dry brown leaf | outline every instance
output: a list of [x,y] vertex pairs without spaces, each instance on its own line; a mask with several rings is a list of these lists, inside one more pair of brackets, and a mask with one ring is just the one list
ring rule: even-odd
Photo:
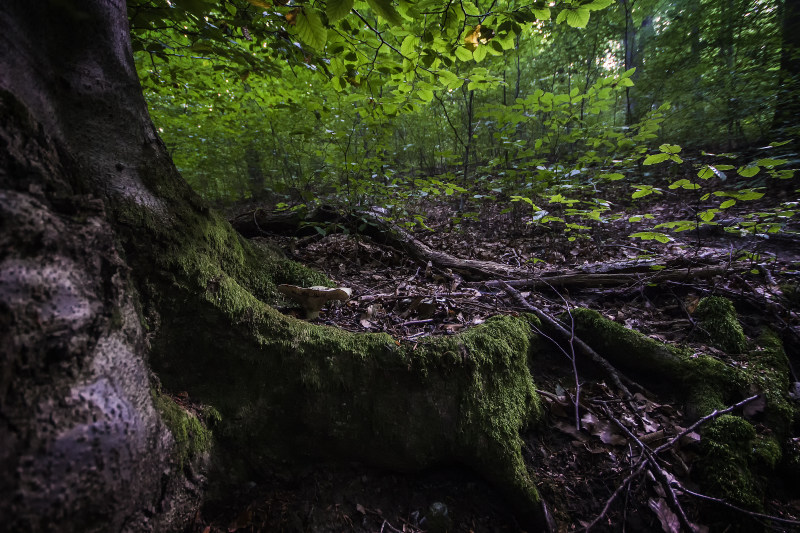
[[[290,26],[294,26],[296,24],[296,20],[298,13],[302,10],[299,8],[295,8],[287,13],[285,17],[286,17],[287,22]],[[343,271],[343,265],[340,265],[340,269]]]
[[658,500],[650,499],[648,501],[648,505],[658,518],[665,533],[680,533],[681,529],[680,521],[678,517],[669,507],[665,499],[660,497]]

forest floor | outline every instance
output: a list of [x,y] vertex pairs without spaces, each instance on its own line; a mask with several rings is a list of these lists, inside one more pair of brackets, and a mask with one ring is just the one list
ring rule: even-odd
[[[602,272],[604,265],[645,264],[655,273],[671,259],[725,267],[721,274],[652,283],[646,270],[623,286],[583,286],[519,289],[522,297],[532,305],[556,317],[574,307],[590,307],[613,320],[663,342],[681,342],[725,359],[726,355],[710,346],[691,314],[701,297],[712,294],[729,297],[735,304],[745,332],[753,338],[765,324],[781,332],[793,368],[800,369],[800,293],[800,236],[797,225],[782,235],[742,237],[721,231],[677,232],[670,243],[629,239],[628,234],[643,230],[625,218],[574,232],[529,224],[519,210],[504,214],[494,205],[483,206],[477,219],[453,225],[454,208],[445,202],[418,206],[430,230],[417,229],[415,236],[433,249],[466,259],[478,259],[529,269],[532,276],[569,272]],[[243,487],[224,503],[204,508],[191,531],[331,531],[408,532],[435,531],[470,532],[522,531],[510,509],[489,485],[470,472],[452,465],[420,473],[385,472],[358,464],[312,465]],[[415,343],[429,335],[449,335],[483,322],[492,315],[525,311],[501,289],[468,282],[408,257],[400,251],[352,234],[330,234],[316,238],[266,236],[291,258],[322,271],[354,294],[346,304],[326,308],[316,322],[354,331],[384,331],[400,342]],[[587,362],[578,362],[584,428],[577,431],[570,399],[575,391],[575,375],[568,356],[549,354],[535,360],[534,380],[546,404],[547,422],[524,435],[526,459],[554,521],[554,531],[578,531],[600,515],[609,498],[630,471],[637,446],[601,413],[605,405],[618,421],[631,417],[620,397]],[[679,526],[658,484],[644,482],[627,489],[592,531],[677,531]],[[640,439],[661,439],[678,433],[688,425],[681,405],[638,394],[635,401],[645,414],[645,427],[637,428]],[[764,513],[788,520],[800,520],[800,483],[777,476],[767,495]],[[726,524],[736,524],[751,518],[684,495],[681,500],[690,519],[706,531],[727,531]],[[690,442],[671,457],[671,473],[692,488],[690,471],[696,455]],[[648,209],[657,216],[674,217],[674,203],[651,204]],[[777,531],[799,530],[797,525],[758,522]],[[445,529],[434,518],[445,507]],[[800,433],[793,439],[800,451]],[[800,381],[793,370],[792,382]]]

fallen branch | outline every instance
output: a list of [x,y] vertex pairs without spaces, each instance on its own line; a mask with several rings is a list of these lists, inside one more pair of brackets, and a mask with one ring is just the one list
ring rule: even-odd
[[629,399],[633,397],[630,391],[623,381],[627,382],[631,385],[641,389],[636,383],[619,373],[610,362],[601,356],[583,341],[571,333],[554,318],[545,312],[533,306],[525,300],[519,292],[511,286],[500,280],[500,285],[519,306],[533,313],[545,324],[556,331],[565,338],[571,339],[583,354],[587,356],[604,371],[618,389],[622,391],[626,398]]
[[234,228],[246,238],[276,234],[300,236],[317,234],[315,225],[341,229],[346,228],[353,233],[367,236],[378,244],[387,245],[404,252],[422,264],[430,262],[439,269],[445,271],[450,270],[472,280],[490,280],[485,282],[473,281],[464,285],[477,286],[500,287],[500,281],[506,278],[511,286],[534,288],[541,285],[566,286],[594,286],[704,278],[728,272],[728,266],[697,266],[684,260],[667,261],[665,270],[651,271],[654,261],[640,261],[588,267],[585,271],[534,278],[533,273],[529,268],[516,267],[492,261],[459,258],[433,249],[409,232],[387,220],[381,213],[374,211],[343,213],[330,206],[323,206],[306,215],[296,212],[270,212],[260,209],[238,215],[230,221]]
[[747,515],[756,518],[794,526],[800,526],[800,521],[791,519],[788,519],[747,510],[734,505],[722,499],[698,493],[688,489],[676,480],[672,482],[677,490],[700,499],[716,503],[730,509]]
[[699,268],[685,268],[644,273],[637,272],[631,273],[597,273],[577,272],[509,280],[493,280],[468,282],[463,285],[470,287],[476,287],[481,286],[502,288],[504,283],[516,288],[528,288],[533,289],[546,286],[567,287],[592,287],[612,285],[616,286],[634,283],[655,283],[666,281],[705,278],[711,277],[729,272],[726,266],[711,266]]
[[683,527],[690,531],[696,531],[696,526],[690,522],[683,508],[678,499],[667,473],[658,461],[653,451],[635,435],[620,421],[614,416],[606,406],[602,406],[602,410],[607,417],[631,439],[635,441],[642,451],[642,456],[649,469],[657,480],[663,487],[669,496],[671,506],[677,513]]
[[654,450],[653,453],[657,454],[675,445],[683,437],[694,431],[702,425],[722,415],[742,407],[758,398],[760,395],[753,395],[723,410],[715,410],[711,413],[701,418],[687,428],[676,435],[671,439]]

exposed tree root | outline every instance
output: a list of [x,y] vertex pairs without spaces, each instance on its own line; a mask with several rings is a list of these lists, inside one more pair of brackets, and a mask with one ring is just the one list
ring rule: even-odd
[[515,288],[503,282],[500,282],[505,291],[511,296],[516,303],[535,314],[541,321],[563,338],[567,338],[576,345],[584,355],[588,357],[600,368],[604,371],[618,389],[622,391],[627,400],[633,396],[630,391],[623,381],[640,390],[643,388],[616,370],[607,359],[601,356],[580,338],[574,335],[574,331],[568,331],[560,322],[543,311],[529,304]]

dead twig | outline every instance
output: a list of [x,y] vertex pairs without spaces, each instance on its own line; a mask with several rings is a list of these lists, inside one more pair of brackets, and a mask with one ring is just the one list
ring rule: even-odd
[[615,417],[606,406],[602,405],[601,408],[608,419],[610,420],[626,434],[631,439],[635,441],[642,451],[642,457],[656,480],[661,484],[665,491],[669,496],[671,506],[678,516],[683,527],[690,531],[696,531],[696,526],[690,522],[671,484],[670,476],[660,464],[652,450],[635,435],[620,421]]
[[688,489],[676,480],[672,482],[677,490],[700,499],[716,503],[725,507],[758,519],[766,520],[788,525],[799,526],[800,524],[799,520],[788,519],[747,510],[739,507],[727,502],[723,499],[710,496],[695,492]]
[[[722,415],[740,408],[756,399],[760,395],[754,395],[722,410],[716,410],[698,420],[693,424],[673,437],[667,442],[652,450],[619,421],[611,415],[607,408],[603,407],[606,415],[632,439],[641,447],[642,453],[637,460],[635,470],[623,480],[609,498],[600,513],[587,525],[581,531],[588,532],[606,516],[614,502],[636,477],[642,474],[648,465],[655,467],[650,469],[654,476],[658,476],[662,484],[666,483],[665,487],[673,504],[679,511],[679,517],[683,525],[690,531],[694,531],[694,525],[690,523],[678,501],[675,489],[691,494],[691,492],[686,489],[675,479],[671,479],[665,470],[658,464],[656,457],[659,453],[668,449],[675,445],[680,439],[698,428],[702,425]],[[765,515],[760,518],[780,520],[786,520]],[[730,508],[739,509],[734,506],[727,504]],[[727,503],[719,499],[720,503]],[[751,516],[757,516],[757,512]],[[747,513],[751,512],[742,510]]]
[[631,380],[625,377],[616,370],[610,362],[598,354],[589,346],[578,337],[571,333],[553,317],[528,303],[517,290],[508,284],[501,280],[500,285],[518,305],[533,313],[543,322],[566,338],[570,338],[575,345],[597,365],[604,370],[617,388],[622,391],[626,398],[630,400],[633,396],[627,386],[623,384],[623,380],[636,387],[641,388]]
[[675,445],[683,437],[694,431],[702,425],[722,415],[742,407],[758,398],[760,395],[754,395],[722,410],[715,410],[711,413],[701,418],[687,428],[676,435],[671,439],[654,450],[653,453],[657,454]]
[[726,267],[714,266],[691,270],[687,269],[666,270],[644,273],[597,273],[577,272],[533,278],[504,280],[500,279],[470,282],[464,284],[469,287],[479,286],[494,287],[503,287],[504,283],[517,288],[535,288],[546,285],[579,287],[584,286],[596,287],[602,285],[624,285],[630,283],[655,283],[666,281],[705,278],[726,273]]

